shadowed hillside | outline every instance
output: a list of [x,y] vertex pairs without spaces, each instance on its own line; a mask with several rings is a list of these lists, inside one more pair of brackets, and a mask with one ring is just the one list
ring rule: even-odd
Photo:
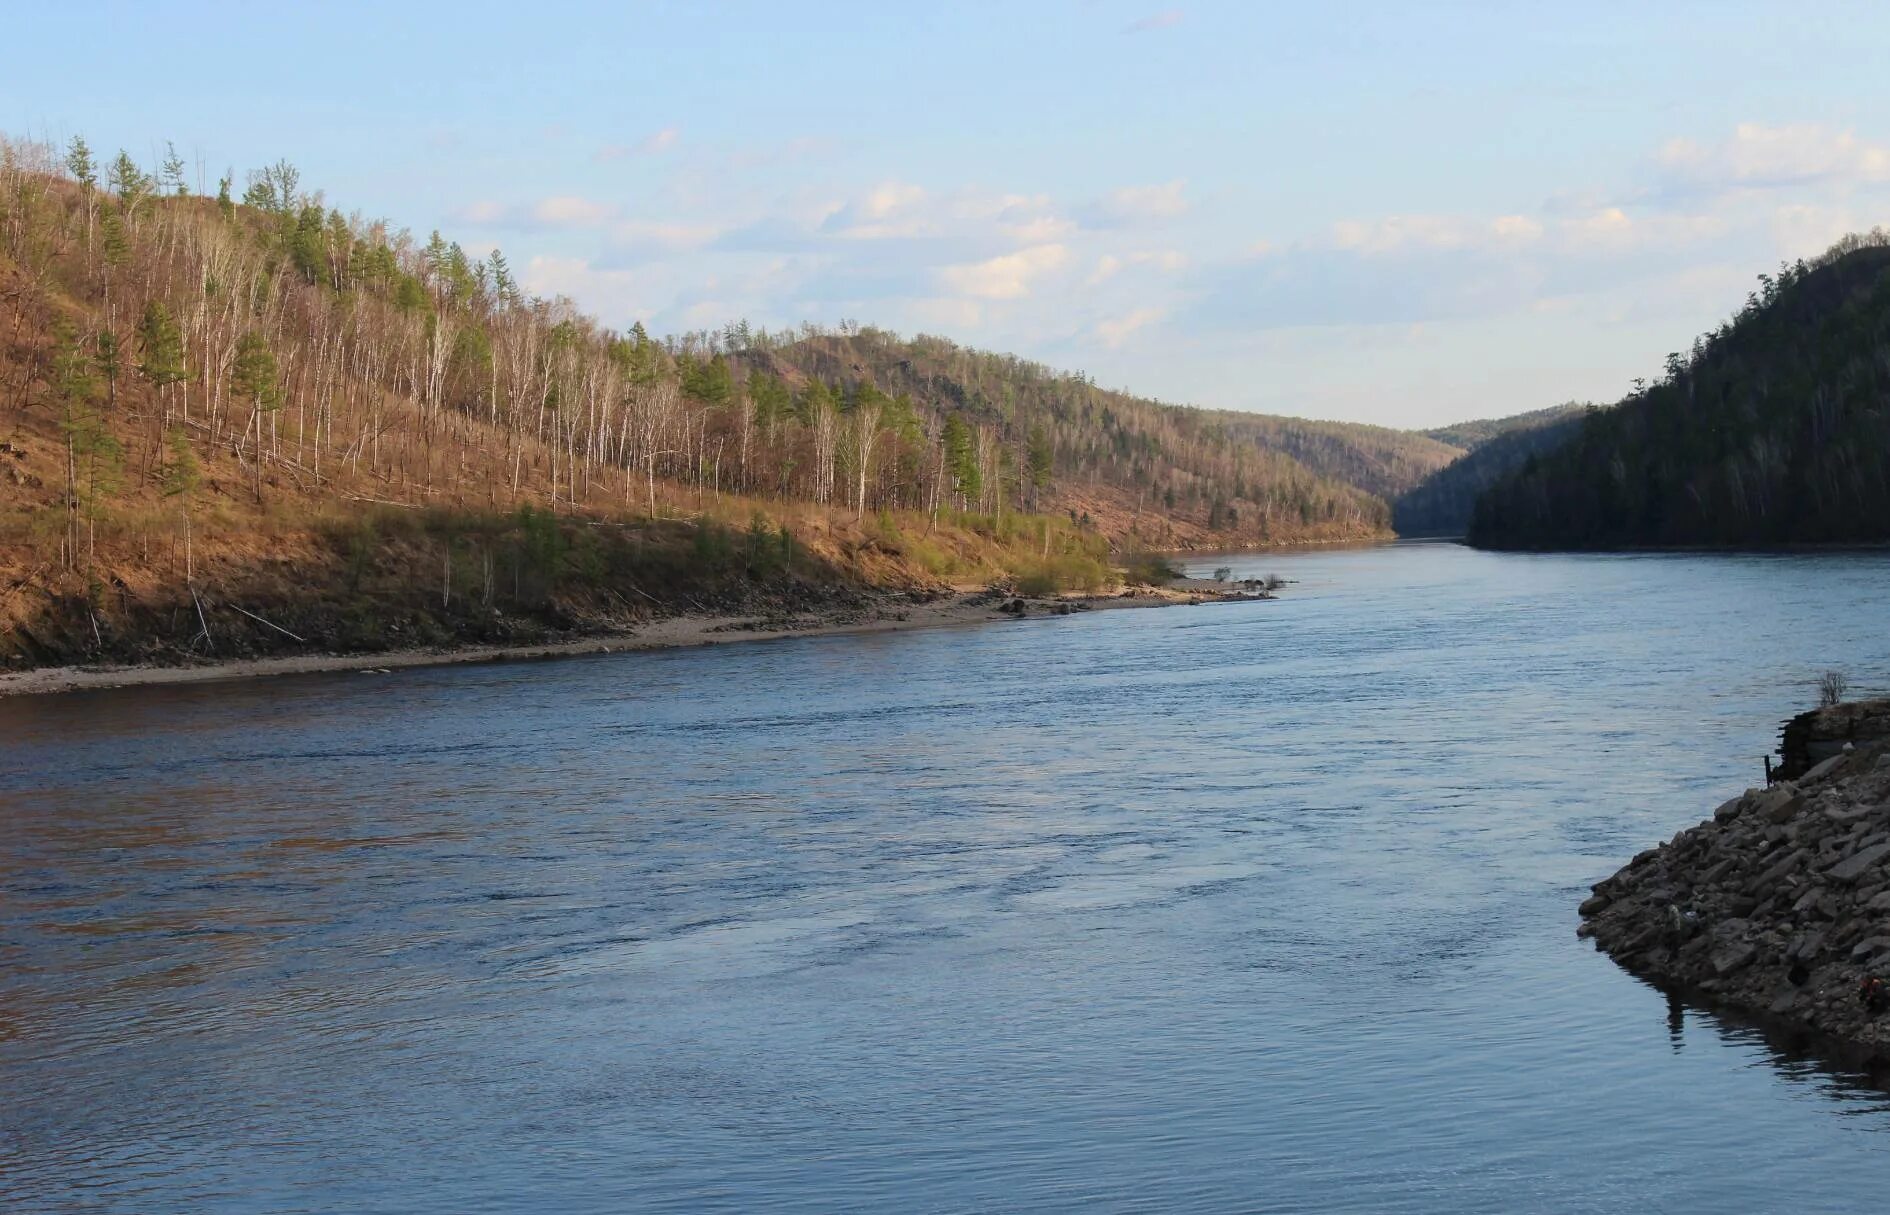
[[1394,527],[1401,536],[1464,536],[1468,530],[1477,499],[1483,491],[1523,467],[1528,460],[1557,447],[1576,431],[1588,406],[1570,403],[1505,418],[1461,423],[1427,432],[1446,441],[1460,441],[1471,449],[1397,498],[1393,505]]
[[1588,547],[1878,541],[1890,537],[1890,246],[1890,237],[1880,231],[1843,241],[1819,259],[1760,276],[1761,286],[1736,316],[1696,342],[1690,353],[1668,355],[1666,374],[1613,407],[1590,415],[1566,444],[1533,460],[1483,495],[1476,507],[1470,539],[1488,547]]

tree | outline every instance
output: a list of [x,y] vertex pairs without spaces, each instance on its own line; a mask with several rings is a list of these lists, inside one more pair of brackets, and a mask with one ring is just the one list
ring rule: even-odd
[[1053,463],[1053,449],[1044,428],[1039,424],[1031,428],[1028,439],[1027,458],[1027,470],[1029,483],[1033,491],[1033,503],[1036,494],[1048,488],[1051,482]]
[[125,151],[121,150],[113,162],[110,178],[111,187],[118,196],[128,218],[135,218],[139,209],[150,196],[153,190],[153,180],[140,170]]
[[82,204],[86,218],[86,238],[88,250],[91,246],[95,206],[95,195],[98,180],[96,166],[87,143],[81,136],[74,136],[70,142],[65,164],[81,190]]
[[69,331],[58,336],[52,376],[53,390],[61,408],[61,426],[67,446],[67,558],[69,567],[78,564],[78,525],[83,519],[87,529],[87,565],[96,551],[96,526],[105,516],[107,499],[119,487],[124,449],[110,431],[97,408],[96,360]]
[[856,519],[864,519],[868,477],[874,446],[878,436],[880,423],[886,404],[886,397],[869,383],[862,381],[855,389],[851,398],[851,414],[853,426],[855,466],[857,482],[856,505]]
[[983,483],[975,436],[971,429],[957,413],[947,416],[943,434],[944,457],[945,467],[952,481],[953,489],[962,509],[971,509],[982,493]]
[[231,375],[231,389],[236,400],[250,404],[251,412],[243,433],[245,443],[252,428],[256,431],[254,492],[259,502],[261,497],[260,484],[262,441],[261,420],[264,414],[279,408],[281,400],[280,374],[276,357],[261,334],[252,330],[243,335],[237,345]]
[[234,218],[236,211],[236,205],[231,194],[232,178],[226,175],[219,179],[219,188],[217,198],[217,204],[220,215],[227,221]]
[[[140,356],[137,368],[140,375],[164,398],[166,389],[187,379],[188,373],[181,330],[161,301],[154,299],[147,304],[137,329]],[[171,411],[166,403],[166,419]]]
[[193,497],[201,484],[201,470],[185,431],[173,427],[166,435],[167,458],[160,475],[159,484],[164,497],[175,500],[179,505],[184,530],[186,586],[189,586],[194,576],[191,527]]
[[160,179],[171,194],[177,197],[187,197],[188,191],[184,176],[185,165],[172,142],[166,141],[167,154],[161,164]]

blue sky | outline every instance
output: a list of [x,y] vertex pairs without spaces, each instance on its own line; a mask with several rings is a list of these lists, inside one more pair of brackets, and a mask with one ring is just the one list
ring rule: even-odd
[[1890,217],[1890,76],[1880,68],[1890,17],[1869,6],[1754,4],[1291,4],[1071,0],[1001,3],[775,3],[760,4],[38,5],[8,16],[14,51],[0,80],[0,130],[157,159],[167,138],[213,179],[286,156],[336,206],[504,253],[534,292],[567,295],[608,324],[675,332],[743,317],[768,327],[847,318],[1017,353],[1173,401],[1412,426],[1532,409],[1569,398],[1612,399],[1738,305],[1760,272]]

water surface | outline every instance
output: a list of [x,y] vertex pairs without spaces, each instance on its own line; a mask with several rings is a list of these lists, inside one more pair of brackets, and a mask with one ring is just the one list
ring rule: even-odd
[[1582,888],[1755,780],[1779,719],[1806,703],[1822,668],[1844,666],[1860,691],[1890,685],[1883,627],[1890,559],[1882,554],[1591,557],[1486,555],[1442,544],[1203,561],[1299,580],[1277,601],[511,665],[122,690],[0,702],[0,1205],[6,1211],[1230,1210],[1509,1211],[1871,1209],[1890,1178],[1890,1101],[1836,1067],[1790,1058],[1757,1034],[1670,1003],[1573,939]]

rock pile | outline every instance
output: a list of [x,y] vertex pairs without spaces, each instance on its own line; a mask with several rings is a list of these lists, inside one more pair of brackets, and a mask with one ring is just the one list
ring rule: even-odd
[[1890,742],[1868,742],[1822,760],[1796,780],[1752,790],[1723,804],[1708,820],[1635,857],[1625,868],[1597,885],[1580,908],[1580,932],[1630,971],[1751,1011],[1785,1019],[1863,1046],[1890,1045],[1890,989],[1869,979],[1890,980]]

